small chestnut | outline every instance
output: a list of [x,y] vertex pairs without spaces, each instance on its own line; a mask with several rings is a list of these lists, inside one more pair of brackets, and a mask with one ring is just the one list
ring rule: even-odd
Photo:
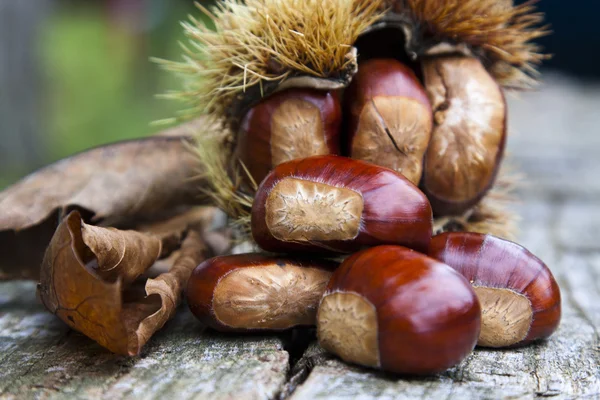
[[422,62],[425,86],[433,108],[434,125],[428,149],[425,158],[423,176],[421,185],[431,202],[435,216],[460,214],[477,203],[493,185],[503,155],[506,138],[506,103],[501,89],[477,58],[472,57],[454,56],[425,57]]
[[277,93],[263,100],[247,112],[241,121],[235,154],[248,170],[255,182],[260,183],[272,168],[285,161],[317,155],[332,154],[339,154],[339,134],[342,115],[340,102],[336,93],[311,89],[294,88]]
[[520,245],[489,235],[474,233],[455,232],[437,235],[432,239],[429,255],[447,264],[455,269],[471,282],[482,306],[482,327],[478,345],[488,347],[503,347],[526,344],[549,336],[556,330],[560,321],[561,309],[560,290],[551,272],[542,261]]
[[424,89],[411,69],[398,61],[391,59],[373,59],[359,64],[359,69],[345,95],[346,105],[349,120],[348,139],[350,148],[349,153],[351,157],[384,166],[402,174],[415,185],[419,184],[422,173],[423,158],[428,146],[432,129],[432,108]]
[[315,325],[315,319],[318,303],[334,269],[339,264],[328,260],[308,260],[276,257],[257,254],[239,254],[241,255],[220,256],[205,261],[194,270],[188,282],[187,293],[187,301],[192,312],[203,323],[219,331],[283,330],[299,325]]
[[398,246],[379,246],[359,252],[346,259],[334,273],[320,303],[317,316],[317,327],[318,339],[321,346],[346,361],[397,373],[412,374],[429,374],[443,371],[464,359],[475,347],[480,329],[481,310],[475,293],[467,280],[451,268],[440,262],[417,252]]
[[329,155],[295,160],[280,164],[267,176],[258,189],[252,206],[251,227],[254,240],[262,249],[273,252],[337,252],[346,253],[356,251],[357,247],[384,244],[400,244],[426,252],[432,233],[432,211],[425,195],[403,176],[389,169],[365,162],[337,156]]

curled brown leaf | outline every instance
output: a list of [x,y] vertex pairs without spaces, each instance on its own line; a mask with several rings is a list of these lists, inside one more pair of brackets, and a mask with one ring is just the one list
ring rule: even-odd
[[205,130],[207,123],[200,119],[165,131],[159,136],[121,142],[92,149],[54,163],[31,174],[0,193],[0,280],[24,278],[37,280],[44,251],[61,217],[73,210],[78,210],[85,215],[84,219],[97,225],[130,228],[171,218],[208,201],[203,194],[204,182],[202,166],[193,150],[195,133]]
[[161,274],[155,279],[148,279],[145,288],[148,296],[155,295],[159,295],[161,299],[161,308],[154,313],[145,318],[139,325],[136,334],[140,343],[145,343],[150,338],[152,334],[163,326],[165,322],[172,317],[181,301],[183,291],[192,272],[208,254],[208,250],[199,234],[192,230],[187,236],[182,245],[179,257],[176,259],[168,273]]
[[117,143],[92,149],[57,162],[33,173],[0,193],[0,231],[9,230],[19,231],[37,225],[57,210],[68,211],[72,206],[91,211],[94,221],[103,221],[104,225],[118,226],[133,220],[155,219],[164,212],[180,206],[198,204],[201,200],[201,169],[198,159],[190,149],[192,138],[184,136],[153,137]]
[[197,234],[191,233],[185,239],[180,254],[169,271],[146,283],[145,294],[138,294],[134,290],[126,291],[126,284],[151,266],[161,253],[161,241],[152,235],[90,226],[85,224],[77,212],[71,212],[60,224],[53,237],[43,260],[38,291],[40,297],[46,308],[70,326],[96,341],[106,348],[118,354],[133,355],[138,354],[145,343],[172,315],[181,298],[181,290],[194,267],[206,256],[206,247]]
[[[121,279],[122,284],[127,286],[151,266],[158,259],[162,252],[162,243],[160,239],[154,236],[134,231],[123,231],[113,228],[97,227],[80,222],[80,230],[81,238],[86,247],[86,252],[81,256],[85,257],[82,261],[99,276],[106,281],[113,282]],[[79,213],[73,213],[79,218]]]

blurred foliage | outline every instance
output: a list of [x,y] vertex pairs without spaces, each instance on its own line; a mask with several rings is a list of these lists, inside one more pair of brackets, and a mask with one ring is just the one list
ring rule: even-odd
[[[38,43],[44,95],[41,101],[43,110],[40,140],[46,164],[88,148],[111,142],[148,135],[162,128],[150,126],[150,122],[173,116],[184,105],[171,101],[159,99],[154,95],[181,87],[178,78],[161,70],[149,57],[180,59],[181,50],[177,42],[186,40],[179,22],[191,13],[198,18],[201,14],[190,1],[158,0],[145,0],[143,16],[133,15],[136,22],[121,14],[116,15],[101,1],[80,2],[62,1],[55,4],[44,25]],[[32,167],[24,165],[15,165],[11,170],[0,173],[0,189],[23,176]]]
[[137,33],[114,24],[97,6],[59,9],[48,19],[47,32],[42,38],[42,58],[46,73],[47,89],[46,110],[47,130],[46,147],[49,152],[49,160],[54,160],[96,145],[146,135],[157,129],[149,126],[150,121],[172,116],[180,104],[158,99],[153,95],[179,86],[176,78],[159,70],[157,66],[149,61],[150,56],[165,58],[178,58],[179,50],[178,41],[184,39],[178,21],[184,18],[191,7],[182,2],[171,2],[164,19],[157,28],[148,32]]

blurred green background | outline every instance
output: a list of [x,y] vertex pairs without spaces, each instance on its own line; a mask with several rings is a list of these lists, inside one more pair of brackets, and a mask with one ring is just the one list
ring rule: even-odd
[[150,122],[172,116],[182,105],[172,101],[159,99],[154,95],[180,87],[178,78],[158,68],[149,58],[180,59],[179,41],[185,40],[179,21],[184,20],[191,13],[201,16],[191,0],[162,0],[60,1],[44,0],[26,1],[0,0],[0,189],[39,167],[79,151],[105,143],[148,135],[162,128],[150,126]]

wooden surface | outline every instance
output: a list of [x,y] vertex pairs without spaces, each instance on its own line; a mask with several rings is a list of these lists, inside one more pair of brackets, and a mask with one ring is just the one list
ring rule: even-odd
[[540,92],[522,95],[520,100],[510,99],[510,123],[513,132],[508,145],[514,165],[527,176],[520,191],[521,202],[514,207],[522,215],[520,242],[546,261],[559,282],[563,297],[563,320],[558,332],[548,341],[525,348],[505,351],[477,350],[463,363],[441,375],[425,379],[406,379],[344,364],[310,341],[312,332],[305,330],[270,337],[221,335],[203,330],[185,308],[147,346],[140,357],[128,358],[112,355],[80,334],[70,331],[36,302],[34,283],[0,283],[0,398],[166,398],[265,399],[290,397],[296,399],[347,398],[374,399],[404,399],[455,398],[459,399],[532,398],[600,398],[600,127],[600,86],[580,85],[559,76],[546,76],[547,83]]

